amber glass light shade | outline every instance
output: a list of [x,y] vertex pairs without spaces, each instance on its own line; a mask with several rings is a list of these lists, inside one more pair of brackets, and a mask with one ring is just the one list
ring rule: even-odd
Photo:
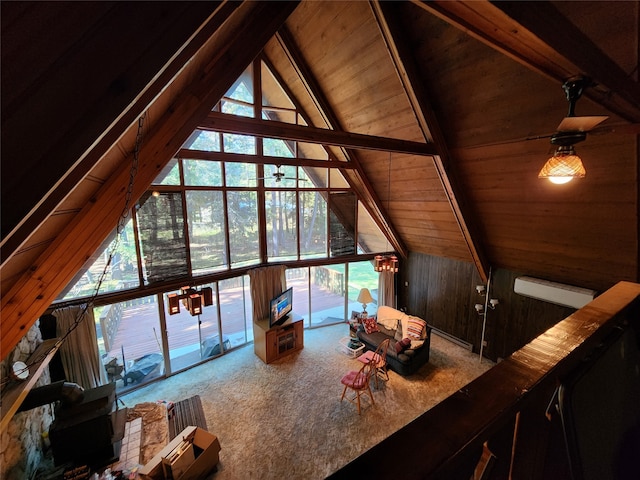
[[586,176],[586,171],[579,156],[575,152],[572,146],[564,147],[560,146],[556,151],[552,157],[547,161],[539,173],[538,178],[545,178],[556,184],[561,184],[569,182],[574,178],[582,178]]

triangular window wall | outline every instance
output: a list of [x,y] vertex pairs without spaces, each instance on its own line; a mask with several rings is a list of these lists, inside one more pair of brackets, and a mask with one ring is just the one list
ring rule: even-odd
[[[132,211],[133,218],[121,236],[113,265],[99,293],[138,287],[172,279],[197,277],[270,262],[293,261],[388,251],[388,242],[338,168],[322,165],[330,159],[330,152],[323,145],[287,140],[257,137],[240,133],[222,133],[201,128],[194,131],[174,158],[170,160]],[[309,124],[263,60],[255,60],[212,110],[226,114],[303,125]],[[115,234],[103,247],[66,291],[65,299],[91,296],[103,268]],[[255,82],[260,82],[260,89],[254,89]]]

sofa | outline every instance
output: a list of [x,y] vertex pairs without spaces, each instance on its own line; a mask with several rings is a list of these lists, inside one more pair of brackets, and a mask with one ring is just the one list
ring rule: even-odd
[[427,322],[418,317],[412,316],[388,306],[380,306],[376,315],[362,320],[356,332],[357,337],[365,346],[365,350],[374,351],[385,339],[390,338],[390,343],[387,354],[387,367],[400,375],[406,376],[414,373],[429,360],[431,329]]

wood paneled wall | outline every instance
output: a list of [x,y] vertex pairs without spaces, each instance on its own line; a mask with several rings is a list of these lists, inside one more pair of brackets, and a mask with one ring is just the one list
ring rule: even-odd
[[[485,297],[478,294],[475,287],[482,282],[473,264],[419,253],[410,253],[408,260],[401,265],[398,280],[398,307],[406,309],[407,313],[421,317],[434,327],[472,344],[475,352],[479,352],[481,343],[483,318],[474,308],[475,303],[485,304]],[[485,336],[487,344],[483,351],[484,356],[495,361],[506,357],[558,322],[573,313],[575,309],[563,307],[519,295],[513,292],[514,278],[527,274],[498,269],[493,272],[488,294],[490,298],[498,298],[500,303],[495,310],[488,309]]]

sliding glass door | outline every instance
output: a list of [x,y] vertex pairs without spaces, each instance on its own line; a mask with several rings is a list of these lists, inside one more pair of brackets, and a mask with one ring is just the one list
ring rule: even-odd
[[162,351],[161,331],[156,296],[149,296],[129,301],[121,302],[94,309],[99,350],[109,381],[115,382],[117,391],[125,390],[145,383],[164,374],[164,359]]

